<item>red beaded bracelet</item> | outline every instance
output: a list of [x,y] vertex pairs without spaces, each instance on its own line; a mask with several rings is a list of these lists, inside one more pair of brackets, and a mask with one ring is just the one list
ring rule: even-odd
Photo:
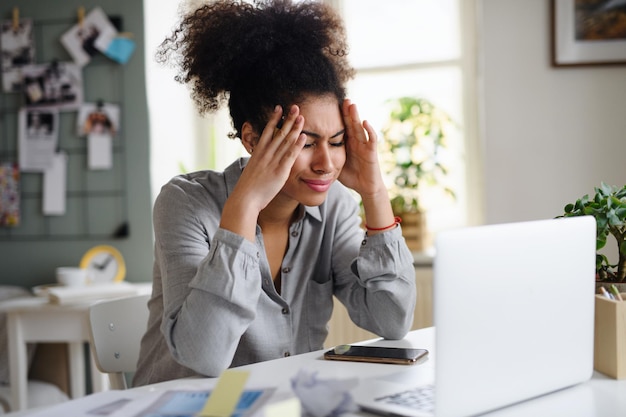
[[365,226],[368,231],[381,231],[389,229],[396,226],[401,223],[402,219],[400,217],[396,216],[395,218],[394,216],[394,223],[388,226],[380,228],[374,228],[370,227],[366,224]]

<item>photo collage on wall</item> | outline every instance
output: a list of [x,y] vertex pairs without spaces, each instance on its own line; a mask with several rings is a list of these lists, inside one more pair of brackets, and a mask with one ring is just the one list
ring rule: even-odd
[[115,63],[126,64],[134,52],[135,44],[126,34],[120,34],[102,8],[96,7],[85,16],[84,9],[79,9],[77,22],[64,32],[59,41],[71,57],[69,61],[36,62],[37,46],[34,39],[36,23],[32,18],[20,18],[18,8],[13,8],[13,19],[1,21],[0,48],[2,59],[2,94],[18,94],[22,104],[17,113],[17,161],[0,161],[0,227],[14,227],[20,224],[19,195],[20,172],[42,173],[44,177],[43,202],[43,215],[65,215],[66,179],[68,155],[59,146],[59,124],[61,112],[77,112],[76,135],[86,140],[87,160],[87,170],[110,170],[113,166],[113,141],[120,128],[120,110],[118,104],[102,102],[88,103],[84,101],[83,68],[98,54],[104,55]]

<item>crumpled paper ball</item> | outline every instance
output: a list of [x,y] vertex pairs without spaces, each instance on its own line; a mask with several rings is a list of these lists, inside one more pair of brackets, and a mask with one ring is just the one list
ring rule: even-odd
[[354,401],[349,391],[359,383],[357,378],[343,380],[331,379],[319,379],[316,372],[312,372],[304,370],[300,370],[296,376],[291,379],[291,383],[292,389],[300,401],[303,409],[310,415],[316,417],[335,417],[347,412],[351,412],[358,411],[358,407]]

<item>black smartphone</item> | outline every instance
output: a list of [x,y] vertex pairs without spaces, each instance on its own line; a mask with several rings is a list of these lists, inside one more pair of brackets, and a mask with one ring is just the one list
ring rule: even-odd
[[428,356],[428,350],[416,348],[388,347],[350,345],[349,345],[340,345],[324,353],[324,358],[330,360],[339,360],[365,362],[399,364],[403,364],[407,365],[416,363],[420,359]]

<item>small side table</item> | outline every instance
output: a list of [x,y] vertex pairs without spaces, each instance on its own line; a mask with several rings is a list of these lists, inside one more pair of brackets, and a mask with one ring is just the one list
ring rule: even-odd
[[[89,342],[89,306],[98,300],[63,305],[51,304],[46,297],[28,297],[11,299],[0,303],[0,309],[7,314],[8,347],[11,396],[11,411],[25,410],[28,404],[27,393],[27,378],[28,374],[27,355],[27,343],[50,342],[60,342],[68,344],[70,384],[70,394],[71,398],[77,398],[85,395],[86,387],[85,381],[86,377],[84,345]],[[98,392],[108,389],[108,376],[99,372],[91,355],[89,355],[92,387],[94,392]],[[150,289],[152,284],[137,284],[137,293],[144,293]]]

